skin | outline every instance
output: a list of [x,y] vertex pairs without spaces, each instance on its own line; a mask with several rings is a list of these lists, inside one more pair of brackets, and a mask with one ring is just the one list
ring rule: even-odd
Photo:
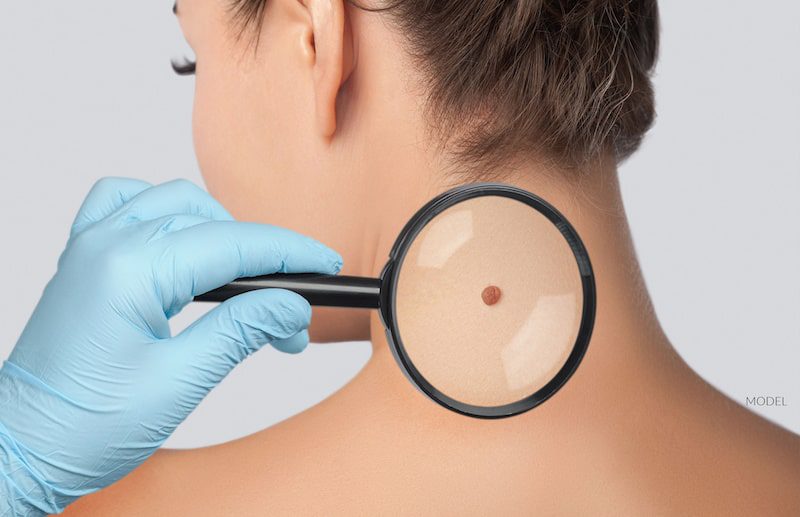
[[[560,392],[533,411],[500,422],[469,419],[442,409],[413,389],[393,361],[376,311],[315,308],[309,336],[315,342],[370,339],[374,349],[369,363],[348,385],[318,405],[282,423],[236,441],[194,450],[162,450],[119,483],[70,505],[66,515],[408,514],[417,515],[525,514],[554,515],[797,515],[800,511],[800,441],[796,435],[753,414],[706,383],[680,359],[657,322],[637,264],[619,192],[615,164],[606,159],[581,176],[525,161],[503,180],[544,196],[569,218],[587,245],[597,277],[597,317],[592,342],[580,368]],[[343,254],[345,275],[378,276],[395,238],[409,217],[426,201],[455,183],[441,173],[451,163],[427,132],[423,114],[424,80],[404,51],[402,39],[381,14],[364,12],[335,0],[273,0],[268,3],[257,55],[247,54],[246,41],[234,41],[222,0],[179,0],[179,24],[198,58],[193,132],[198,160],[209,190],[238,218],[285,226],[314,237]]]

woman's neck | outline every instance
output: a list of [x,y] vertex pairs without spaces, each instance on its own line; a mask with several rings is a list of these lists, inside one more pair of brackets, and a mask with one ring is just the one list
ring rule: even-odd
[[[686,368],[668,342],[658,323],[638,265],[622,203],[616,172],[613,167],[599,168],[579,177],[564,180],[564,172],[548,174],[531,167],[530,170],[521,170],[503,180],[541,196],[564,214],[577,230],[588,250],[596,277],[597,293],[597,316],[592,339],[586,356],[571,383],[585,381],[589,390],[618,378],[628,371],[659,370],[667,367]],[[375,240],[376,248],[371,254],[372,274],[377,275],[383,266],[390,247],[403,224],[418,207],[448,186],[441,184],[436,185],[405,181],[407,192],[392,197],[398,204],[384,208],[383,230]],[[372,319],[370,331],[375,366],[386,363],[387,368],[396,368],[392,360],[383,328],[376,314]]]
[[[580,235],[591,257],[597,285],[597,317],[591,343],[579,368],[559,392],[532,411],[508,419],[490,420],[467,418],[442,408],[414,389],[394,361],[377,311],[369,311],[372,358],[351,383],[301,418],[287,432],[296,434],[301,427],[323,429],[320,436],[302,443],[329,440],[331,447],[357,458],[357,471],[366,473],[368,492],[390,498],[384,487],[407,483],[417,493],[472,495],[477,501],[512,493],[527,505],[549,502],[559,508],[544,513],[586,513],[591,507],[614,507],[622,514],[639,515],[660,507],[669,513],[754,513],[763,492],[779,502],[776,495],[790,490],[797,470],[784,456],[798,443],[795,437],[770,425],[724,397],[695,374],[678,356],[660,328],[639,270],[622,206],[615,170],[598,171],[570,184],[549,179],[533,170],[518,180],[504,180],[544,197],[566,215]],[[412,178],[407,167],[370,213],[384,215],[377,223],[362,260],[373,269],[362,274],[378,275],[401,227],[416,210],[446,187],[425,185],[423,176]],[[704,498],[686,498],[702,485]],[[742,484],[741,465],[747,465],[747,483]],[[447,506],[449,499],[427,498]]]

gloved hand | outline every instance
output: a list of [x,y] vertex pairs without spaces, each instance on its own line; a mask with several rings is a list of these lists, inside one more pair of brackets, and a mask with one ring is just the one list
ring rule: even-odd
[[269,289],[242,294],[219,305],[174,338],[170,336],[168,321],[196,296],[240,277],[283,272],[339,273],[341,256],[314,240],[279,227],[235,221],[213,198],[186,180],[153,187],[139,180],[105,179],[96,184],[81,207],[56,272],[0,374],[0,515],[56,513],[78,497],[98,490],[120,479],[148,458],[233,367],[267,343],[289,352],[302,350],[307,345],[311,308],[301,296],[284,289]]

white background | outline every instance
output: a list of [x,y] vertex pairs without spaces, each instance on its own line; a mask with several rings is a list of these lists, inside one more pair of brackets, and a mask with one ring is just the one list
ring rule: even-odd
[[[794,431],[800,433],[800,229],[800,57],[800,4],[789,0],[762,3],[717,0],[700,2],[662,2],[662,50],[656,81],[659,118],[641,151],[621,168],[623,192],[643,270],[662,324],[679,352],[696,371],[739,403],[754,395],[782,395],[788,406],[755,410]],[[181,177],[201,182],[192,150],[190,123],[193,79],[174,76],[168,61],[188,51],[167,2],[49,2],[5,2],[0,11],[0,280],[4,294],[0,303],[0,355],[6,358],[29,316],[63,249],[71,219],[94,180],[105,175],[133,176],[155,182]],[[215,390],[167,443],[175,447],[200,446],[252,433],[297,412],[326,397],[353,376],[369,357],[369,344],[362,342],[309,347],[301,356],[289,356],[265,349],[246,361]],[[203,307],[192,306],[175,319],[176,331],[198,316]]]

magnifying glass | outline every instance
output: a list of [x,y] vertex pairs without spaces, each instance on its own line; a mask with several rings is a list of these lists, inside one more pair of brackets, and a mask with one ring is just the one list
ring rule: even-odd
[[199,296],[194,300],[219,302],[253,289],[284,288],[300,294],[312,305],[378,309],[394,357],[409,380],[430,399],[457,413],[480,418],[500,418],[516,415],[536,407],[557,392],[575,372],[588,347],[594,323],[596,298],[594,278],[588,254],[576,231],[561,213],[538,196],[516,187],[499,183],[478,183],[461,186],[440,194],[420,209],[401,230],[379,278],[315,274],[275,274],[241,279]]

